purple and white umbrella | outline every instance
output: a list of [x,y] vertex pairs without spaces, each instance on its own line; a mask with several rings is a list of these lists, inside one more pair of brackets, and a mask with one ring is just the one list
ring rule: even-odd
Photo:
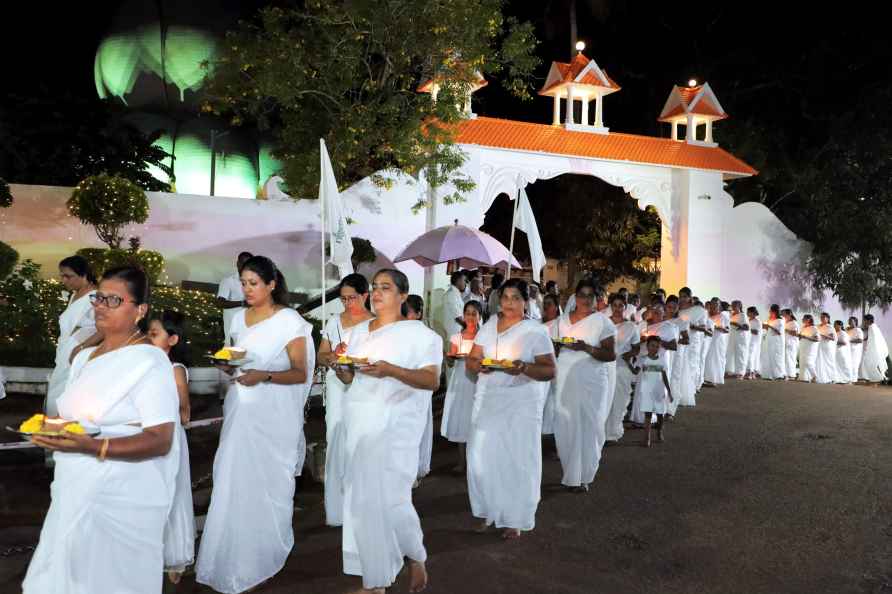
[[395,263],[408,260],[412,260],[424,267],[428,267],[457,260],[462,268],[504,265],[510,260],[512,267],[521,268],[520,263],[511,255],[506,247],[487,233],[462,225],[456,224],[437,228],[423,234],[414,240],[393,260]]

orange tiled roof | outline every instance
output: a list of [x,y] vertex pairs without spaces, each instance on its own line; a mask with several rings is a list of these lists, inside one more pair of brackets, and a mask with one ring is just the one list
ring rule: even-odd
[[689,107],[690,104],[701,91],[704,87],[701,85],[693,87],[676,87],[681,99],[681,103],[665,113],[661,115],[660,120],[665,121],[671,118],[689,113],[700,115],[714,116],[720,119],[724,119],[729,116],[718,108],[710,101],[708,95],[699,101],[692,111]]
[[[592,60],[579,52],[570,63],[557,62],[553,62],[561,75],[561,79],[543,88],[538,92],[541,94],[553,88],[569,82],[573,82],[579,74]],[[588,72],[579,83],[599,86],[603,86],[603,82],[590,72]],[[618,90],[620,89],[619,85],[605,73],[607,72],[601,69],[611,88]]]
[[556,154],[577,157],[685,168],[720,171],[731,177],[745,177],[759,174],[756,170],[744,162],[721,148],[694,145],[669,139],[618,133],[600,134],[567,130],[563,127],[483,117],[462,121],[455,141],[462,144]]

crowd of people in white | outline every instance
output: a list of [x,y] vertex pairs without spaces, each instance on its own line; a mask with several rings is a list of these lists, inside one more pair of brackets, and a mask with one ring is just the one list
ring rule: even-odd
[[99,434],[33,438],[34,443],[55,454],[51,505],[23,585],[24,593],[161,592],[164,569],[174,583],[194,561],[197,581],[226,594],[248,591],[279,573],[292,549],[295,482],[307,453],[302,416],[317,362],[327,368],[325,393],[326,451],[324,504],[327,524],[342,527],[343,572],[363,578],[359,592],[383,593],[407,564],[410,591],[421,591],[427,583],[422,525],[412,501],[412,489],[429,470],[434,431],[432,399],[446,373],[446,393],[439,433],[459,446],[455,471],[466,477],[470,511],[483,531],[496,528],[509,540],[533,529],[541,492],[543,435],[553,435],[565,488],[586,493],[594,480],[605,444],[621,439],[630,423],[644,427],[642,446],[665,441],[665,420],[695,403],[702,388],[719,386],[730,378],[848,383],[884,381],[888,346],[871,316],[832,324],[824,313],[819,324],[772,305],[764,322],[755,308],[713,299],[703,303],[685,287],[676,296],[655,292],[646,307],[624,290],[608,296],[591,278],[584,278],[564,305],[553,285],[540,294],[536,285],[495,275],[487,294],[478,278],[455,272],[436,321],[447,331],[445,341],[422,321],[424,302],[409,292],[408,280],[399,270],[379,270],[370,283],[358,273],[345,277],[338,288],[343,311],[326,320],[318,353],[314,353],[310,324],[289,306],[284,278],[268,257],[240,255],[238,280],[221,289],[228,343],[246,349],[248,364],[221,367],[228,377],[223,426],[213,469],[213,492],[197,556],[185,424],[189,419],[188,377],[176,351],[185,342],[183,317],[168,311],[148,316],[149,289],[143,272],[129,267],[107,271],[97,286],[84,262],[65,259],[59,269],[73,296],[60,324],[63,334],[48,410],[98,428]]

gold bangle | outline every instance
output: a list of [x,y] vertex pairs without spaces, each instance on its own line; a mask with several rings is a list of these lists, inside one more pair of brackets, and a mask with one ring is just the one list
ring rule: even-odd
[[109,446],[109,438],[104,438],[98,457],[101,462],[105,461]]

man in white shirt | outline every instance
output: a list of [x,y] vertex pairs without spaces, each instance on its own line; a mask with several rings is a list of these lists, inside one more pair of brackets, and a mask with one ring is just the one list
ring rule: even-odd
[[465,303],[472,301],[476,301],[480,304],[484,319],[488,316],[488,303],[482,287],[482,281],[478,275],[471,278],[469,285],[469,290],[466,297],[464,299]]
[[529,296],[530,298],[527,304],[528,312],[528,317],[533,320],[541,321],[542,317],[542,300],[539,291],[539,284],[532,282],[528,284],[529,290]]
[[444,295],[442,313],[441,324],[445,331],[447,340],[462,330],[462,326],[464,306],[464,300],[462,296],[466,285],[465,277],[463,273],[459,271],[451,274],[451,285]]
[[220,281],[217,294],[218,302],[223,309],[224,341],[228,345],[230,337],[229,334],[232,320],[236,314],[244,305],[244,295],[241,284],[240,276],[240,272],[245,262],[253,255],[248,252],[242,252],[238,255],[237,262],[237,269],[236,273],[228,276]]
[[492,275],[491,284],[488,300],[488,308],[490,316],[497,315],[500,310],[500,290],[501,286],[504,281],[504,277],[501,273],[497,272]]

